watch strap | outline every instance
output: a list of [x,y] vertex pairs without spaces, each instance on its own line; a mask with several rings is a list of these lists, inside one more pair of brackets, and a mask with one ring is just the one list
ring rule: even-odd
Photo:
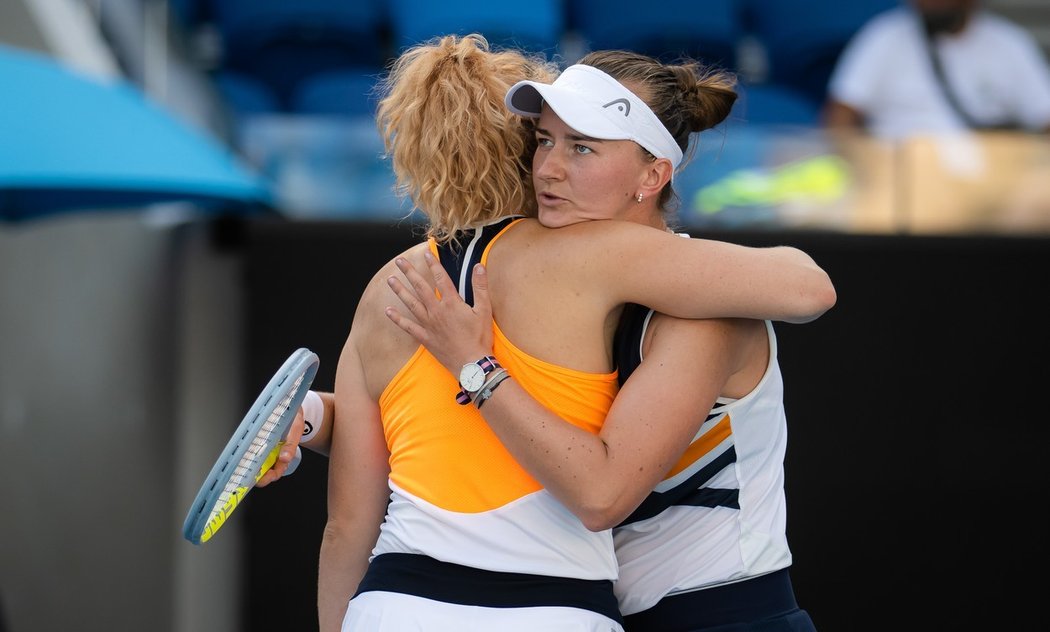
[[[497,369],[502,368],[498,361],[494,356],[488,355],[476,361],[475,364],[481,367],[486,375]],[[465,405],[472,402],[471,393],[461,387],[456,396],[456,401],[461,405]],[[482,389],[485,388],[483,384]]]

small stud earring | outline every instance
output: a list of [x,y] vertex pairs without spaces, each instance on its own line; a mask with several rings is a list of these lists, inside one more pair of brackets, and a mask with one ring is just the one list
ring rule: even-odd
[[637,203],[641,203],[643,200],[643,195],[642,193],[638,193],[636,199]]

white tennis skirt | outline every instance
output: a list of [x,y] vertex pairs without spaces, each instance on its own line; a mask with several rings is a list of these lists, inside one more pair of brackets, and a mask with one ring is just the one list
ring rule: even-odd
[[341,628],[342,632],[535,632],[623,632],[623,627],[615,621],[599,613],[579,608],[553,606],[503,608],[453,604],[407,594],[381,591],[369,591],[357,595],[350,601]]

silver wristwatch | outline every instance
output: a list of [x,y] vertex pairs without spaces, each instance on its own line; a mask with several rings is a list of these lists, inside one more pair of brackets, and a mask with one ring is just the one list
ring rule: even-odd
[[461,389],[456,398],[458,403],[463,404],[470,403],[483,386],[489,373],[500,367],[498,361],[492,356],[486,356],[479,360],[462,366],[459,376],[459,382]]

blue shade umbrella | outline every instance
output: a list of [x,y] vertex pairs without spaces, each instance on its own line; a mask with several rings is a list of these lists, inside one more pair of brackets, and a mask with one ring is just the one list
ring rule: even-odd
[[128,207],[168,201],[196,201],[206,208],[219,207],[248,213],[271,205],[271,194],[265,181],[249,170],[220,142],[183,123],[145,97],[135,86],[119,80],[105,82],[74,72],[44,56],[0,45],[0,220],[21,220],[77,209]]

